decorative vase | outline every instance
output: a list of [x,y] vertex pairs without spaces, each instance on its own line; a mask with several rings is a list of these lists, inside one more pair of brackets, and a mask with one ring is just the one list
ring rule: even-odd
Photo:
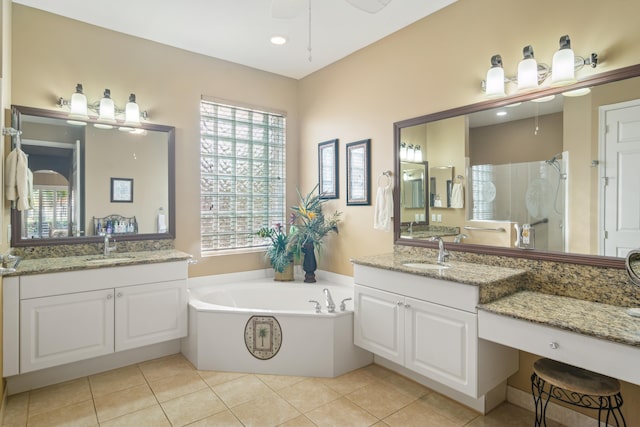
[[317,269],[317,265],[313,243],[307,243],[302,247],[302,251],[304,256],[302,267],[305,272],[305,276],[304,283],[316,283],[315,274],[315,270]]
[[294,279],[294,266],[293,259],[288,265],[282,272],[278,272],[277,270],[274,270],[274,280],[277,281],[293,281]]

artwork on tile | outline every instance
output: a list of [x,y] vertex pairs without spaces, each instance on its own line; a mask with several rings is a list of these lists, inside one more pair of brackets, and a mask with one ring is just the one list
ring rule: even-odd
[[251,354],[258,359],[265,360],[273,358],[278,352],[282,343],[282,332],[279,323],[275,317],[271,316],[252,316],[247,322],[244,333],[246,347]]

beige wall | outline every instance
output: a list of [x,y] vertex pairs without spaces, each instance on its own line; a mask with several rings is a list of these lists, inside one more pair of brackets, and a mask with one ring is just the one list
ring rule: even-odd
[[[640,3],[629,0],[615,1],[616,7],[597,0],[560,2],[544,0],[534,7],[528,2],[520,0],[460,0],[424,19],[301,80],[300,85],[301,145],[300,149],[301,185],[305,188],[313,187],[317,174],[315,152],[318,142],[338,135],[343,143],[368,138],[372,139],[372,173],[374,178],[384,170],[393,169],[393,122],[484,100],[479,83],[486,75],[491,55],[498,53],[502,54],[506,75],[514,75],[524,45],[533,44],[537,59],[549,62],[558,45],[559,36],[569,33],[576,53],[582,56],[594,51],[601,55],[602,62],[596,70],[585,68],[579,72],[579,77],[637,63],[640,56],[640,37],[634,16],[640,13]],[[320,267],[351,275],[350,258],[391,251],[393,243],[392,234],[372,230],[373,207],[348,207],[342,198],[333,204],[344,213],[343,232],[326,246],[329,253],[320,263]],[[468,30],[481,27],[482,31]]]
[[500,124],[473,128],[469,132],[469,143],[470,165],[521,163],[525,162],[546,160],[563,151],[563,113],[555,113],[538,117],[538,133],[534,132],[536,124],[534,118],[522,119]]
[[[176,213],[177,229],[176,248],[195,255],[200,256],[199,243],[199,102],[202,95],[283,111],[287,113],[287,189],[290,205],[295,199],[295,187],[298,180],[298,82],[291,79],[106,30],[19,5],[13,5],[13,54],[12,104],[55,110],[55,97],[69,97],[78,83],[83,83],[88,100],[99,100],[105,88],[110,88],[115,102],[122,107],[130,92],[135,92],[141,109],[149,111],[151,122],[176,127]],[[200,263],[190,268],[190,275],[200,275],[257,269],[266,267],[262,252],[243,255],[201,258]]]
[[[140,233],[157,233],[156,215],[161,206],[167,216],[168,198],[167,178],[168,174],[168,146],[166,132],[149,132],[145,135],[138,135],[116,130],[107,131],[88,126],[86,137],[88,142],[85,146],[85,208],[86,234],[93,235],[92,217],[103,217],[114,214],[126,217],[136,217]],[[110,202],[111,178],[120,178],[133,179],[133,203]],[[119,137],[114,140],[112,132],[117,132]]]

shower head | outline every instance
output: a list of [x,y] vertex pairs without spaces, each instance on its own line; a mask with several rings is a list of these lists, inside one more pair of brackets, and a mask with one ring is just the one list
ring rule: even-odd
[[555,155],[550,159],[545,161],[547,164],[552,165],[558,163],[559,160],[562,159],[562,153],[558,153]]

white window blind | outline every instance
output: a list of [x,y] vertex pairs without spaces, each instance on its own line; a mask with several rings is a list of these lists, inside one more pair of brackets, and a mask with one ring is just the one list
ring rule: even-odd
[[51,237],[52,230],[64,230],[68,229],[69,223],[69,206],[68,187],[46,186],[34,186],[32,196],[33,209],[24,211],[23,224],[24,227],[23,234],[29,238],[46,238]]
[[256,231],[265,226],[272,226],[277,223],[285,224],[285,162],[286,118],[282,115],[203,100],[200,105],[201,123],[201,152],[200,161],[201,183],[201,250],[203,254],[214,254],[220,251],[248,249],[265,245],[265,240],[255,235]]

